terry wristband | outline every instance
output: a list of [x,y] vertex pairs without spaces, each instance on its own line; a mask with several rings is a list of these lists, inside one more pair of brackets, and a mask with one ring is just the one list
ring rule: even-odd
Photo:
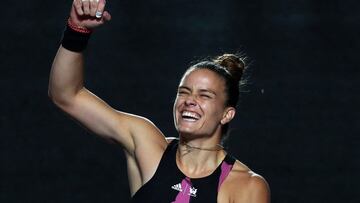
[[61,43],[63,47],[71,51],[77,52],[81,52],[86,49],[88,42],[89,39],[91,35],[92,31],[86,28],[75,25],[71,22],[70,18],[69,18],[65,29],[62,38]]

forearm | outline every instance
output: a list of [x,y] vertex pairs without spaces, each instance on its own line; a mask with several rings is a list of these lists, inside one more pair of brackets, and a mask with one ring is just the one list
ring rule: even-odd
[[62,44],[59,49],[54,59],[51,70],[49,81],[49,85],[48,94],[56,104],[66,105],[73,101],[73,100],[83,87],[83,55],[82,53],[85,49],[92,30],[110,20],[111,18],[110,14],[106,11],[104,11],[105,5],[105,0],[96,1],[92,1],[90,6],[88,1],[74,0],[70,13],[70,17],[68,20],[67,26],[63,34]]
[[73,52],[66,49],[60,46],[56,55],[53,62],[50,74],[49,82],[49,86],[48,93],[55,103],[61,104],[65,104],[71,101],[76,95],[83,87],[83,54],[80,52]]

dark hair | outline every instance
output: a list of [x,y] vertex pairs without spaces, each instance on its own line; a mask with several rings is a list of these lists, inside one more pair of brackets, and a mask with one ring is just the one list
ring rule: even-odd
[[[190,67],[186,72],[198,69],[206,69],[214,72],[222,78],[223,78],[225,82],[226,100],[225,105],[230,106],[236,108],[238,102],[241,82],[242,75],[246,67],[245,64],[245,57],[240,56],[235,54],[224,54],[213,59],[203,61],[195,64]],[[222,131],[223,135],[227,133],[228,128],[228,124],[223,126]]]
[[225,89],[227,98],[225,105],[227,106],[236,107],[239,97],[239,89],[241,81],[242,76],[245,69],[245,58],[234,54],[224,54],[213,59],[202,61],[195,64],[190,67],[187,72],[197,69],[207,69],[214,72],[222,78],[224,79],[225,83]]

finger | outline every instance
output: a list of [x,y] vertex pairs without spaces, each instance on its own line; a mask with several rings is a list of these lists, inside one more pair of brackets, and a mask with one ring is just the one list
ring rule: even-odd
[[77,14],[81,16],[84,14],[82,7],[82,5],[81,0],[74,0],[73,4],[73,8],[74,7]]
[[111,20],[111,16],[109,12],[105,11],[103,14],[103,18],[101,18],[105,21],[110,21]]
[[105,23],[106,23],[106,22],[111,20],[111,15],[106,11],[105,10],[101,18],[98,18],[97,23],[98,21],[99,25],[101,25]]
[[96,15],[95,13],[96,18],[102,18],[102,17],[106,3],[106,1],[104,0],[99,0],[98,6],[96,11]]
[[88,0],[81,0],[82,3],[82,7],[85,15],[90,15],[90,1]]
[[98,6],[99,0],[90,0],[90,16],[95,17]]

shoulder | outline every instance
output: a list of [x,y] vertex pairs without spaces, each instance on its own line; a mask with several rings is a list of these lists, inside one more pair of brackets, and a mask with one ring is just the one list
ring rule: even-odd
[[132,137],[134,149],[131,154],[131,155],[137,159],[137,161],[145,160],[146,163],[153,162],[150,160],[155,160],[155,166],[160,160],[160,159],[168,144],[168,143],[163,133],[158,129],[156,125],[148,119],[144,117],[129,114],[128,116],[131,120],[130,132],[130,136]]
[[121,134],[121,129],[122,131],[125,127],[129,133],[131,138],[132,138],[134,149],[140,146],[148,145],[154,147],[160,147],[162,152],[166,147],[167,143],[163,134],[152,121],[144,117],[132,114],[122,112],[118,112],[119,121],[117,127],[119,131],[117,134]]
[[254,202],[255,203],[270,203],[270,190],[267,182],[261,175],[257,174],[249,169],[246,165],[237,160],[234,165],[228,177],[225,181],[223,187],[224,185],[224,192],[228,198],[226,202],[243,203],[243,202],[250,203]]
[[[126,150],[126,156],[128,161],[136,163],[134,166],[138,167],[141,172],[143,176],[151,176],[155,170],[168,144],[162,132],[147,118],[131,114],[121,113],[121,116],[126,116],[127,121],[128,125],[129,139],[131,142],[131,150]],[[119,124],[118,128],[121,128],[121,124]]]

